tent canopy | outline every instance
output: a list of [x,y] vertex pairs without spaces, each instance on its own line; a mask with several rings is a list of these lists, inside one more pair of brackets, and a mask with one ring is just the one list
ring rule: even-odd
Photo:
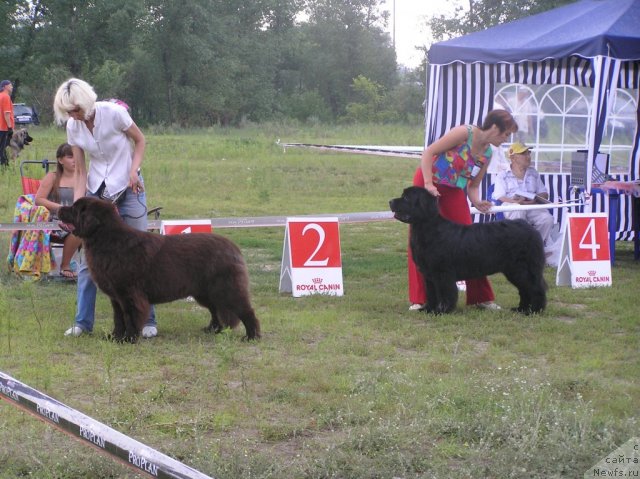
[[505,62],[538,61],[550,58],[562,58],[574,55],[590,58],[597,56],[606,56],[622,60],[640,60],[640,0],[584,0],[545,12],[464,36],[434,44],[429,51],[429,63],[434,64],[446,64],[458,61],[468,63],[476,62],[493,63]]
[[[640,0],[582,0],[577,2],[512,22],[432,45],[428,56],[429,60],[425,143],[430,144],[454,126],[465,124],[481,124],[488,111],[492,109],[497,85],[505,83],[535,85],[560,84],[593,88],[586,142],[588,153],[585,189],[591,191],[591,171],[594,159],[599,150],[610,106],[614,101],[617,88],[638,89],[640,85]],[[546,174],[545,181],[558,197],[570,198],[570,174]],[[637,128],[632,143],[629,174],[620,176],[620,180],[634,180],[640,178],[640,136]],[[630,216],[624,221],[630,224]]]

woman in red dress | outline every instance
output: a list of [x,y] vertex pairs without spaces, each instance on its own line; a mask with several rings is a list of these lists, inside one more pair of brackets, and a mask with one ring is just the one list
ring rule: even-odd
[[[426,147],[422,155],[421,164],[414,176],[413,185],[423,187],[432,195],[438,197],[440,213],[443,217],[460,224],[471,224],[472,220],[468,201],[480,211],[484,213],[488,212],[492,205],[491,201],[480,199],[480,185],[487,170],[492,153],[492,146],[498,147],[507,141],[510,135],[518,131],[518,126],[511,114],[504,110],[492,110],[487,115],[481,127],[466,125],[455,127],[431,144]],[[495,302],[495,296],[489,280],[485,277],[466,281],[466,304],[488,309],[501,309]],[[426,294],[424,278],[418,270],[409,249],[408,260],[410,310],[421,309],[426,302]]]

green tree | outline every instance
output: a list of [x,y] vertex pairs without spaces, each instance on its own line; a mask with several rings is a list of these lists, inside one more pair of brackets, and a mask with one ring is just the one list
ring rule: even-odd
[[[3,55],[1,70],[18,85],[21,98],[40,107],[42,121],[50,120],[52,99],[58,84],[70,76],[78,76],[93,84],[100,98],[117,97],[129,102],[137,122],[190,126],[204,126],[214,124],[239,124],[245,119],[258,121],[283,115],[291,115],[301,119],[313,117],[322,119],[344,113],[347,104],[354,101],[355,92],[349,87],[360,74],[392,92],[397,80],[395,56],[387,34],[383,30],[385,15],[380,13],[381,0],[94,0],[5,0],[0,6],[0,51]],[[300,21],[303,8],[308,20]]]
[[388,88],[392,87],[396,80],[396,60],[389,36],[382,28],[385,24],[386,17],[379,13],[380,0],[310,0],[308,6],[309,21],[301,26],[302,39],[303,45],[300,72],[303,89],[317,90],[323,97],[335,115],[343,114],[353,93],[350,87],[354,78],[361,75]]
[[74,0],[22,0],[17,3],[16,12],[13,19],[18,62],[15,73],[20,82],[20,95],[29,102],[38,105],[43,121],[50,119],[52,98],[59,83],[70,76],[78,76],[92,83],[98,82],[96,89],[99,95],[124,95],[128,86],[122,82],[109,84],[109,91],[105,93],[99,80],[105,77],[106,70],[120,71],[125,70],[136,24],[143,7],[142,0],[96,0],[89,2]]
[[495,25],[505,23],[548,10],[566,4],[571,3],[575,0],[467,0],[466,5],[456,7],[454,14],[450,16],[441,15],[434,17],[427,22],[436,40],[442,40],[456,37],[477,31],[483,30]]
[[268,0],[261,2],[246,2],[242,0],[192,0],[187,2],[174,0],[152,0],[147,3],[149,12],[140,30],[140,45],[134,51],[134,63],[130,73],[135,100],[145,108],[139,113],[146,121],[184,125],[237,124],[243,119],[261,120],[273,114],[277,97],[278,66],[282,64],[282,55],[277,48],[293,25],[297,1],[279,2]]
[[385,92],[383,86],[370,80],[362,75],[360,75],[353,80],[352,89],[355,100],[347,105],[345,119],[354,122],[379,122],[380,116],[383,105]]

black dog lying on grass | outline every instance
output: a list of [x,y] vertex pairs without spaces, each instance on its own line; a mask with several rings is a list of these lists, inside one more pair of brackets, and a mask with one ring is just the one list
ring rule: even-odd
[[241,320],[245,327],[247,339],[260,338],[260,324],[250,303],[248,270],[239,248],[229,240],[217,234],[189,234],[165,236],[137,230],[129,226],[121,219],[112,203],[94,198],[85,197],[78,200],[71,206],[59,208],[58,216],[68,229],[83,240],[86,258],[91,275],[99,288],[110,297],[114,315],[113,339],[135,343],[148,317],[150,305],[168,302],[190,296],[211,312],[211,322],[206,329],[218,333],[225,327],[236,327]]
[[410,243],[415,263],[425,278],[427,297],[426,312],[447,313],[455,309],[458,297],[456,281],[478,278],[500,272],[517,288],[520,295],[520,304],[515,310],[526,314],[542,312],[546,305],[546,283],[543,276],[545,260],[542,238],[534,228],[523,220],[508,220],[468,225],[457,224],[442,217],[438,210],[437,199],[422,188],[413,186],[405,189],[401,197],[390,201],[390,207],[396,219],[411,225]]

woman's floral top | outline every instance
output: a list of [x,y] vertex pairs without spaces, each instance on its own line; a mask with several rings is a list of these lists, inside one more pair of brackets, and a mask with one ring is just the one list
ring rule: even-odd
[[442,185],[446,185],[463,189],[467,186],[468,181],[477,175],[478,172],[490,159],[493,152],[490,145],[480,157],[474,158],[471,154],[471,147],[473,136],[473,130],[471,126],[467,124],[468,134],[467,141],[457,147],[433,157],[433,170],[434,182]]

